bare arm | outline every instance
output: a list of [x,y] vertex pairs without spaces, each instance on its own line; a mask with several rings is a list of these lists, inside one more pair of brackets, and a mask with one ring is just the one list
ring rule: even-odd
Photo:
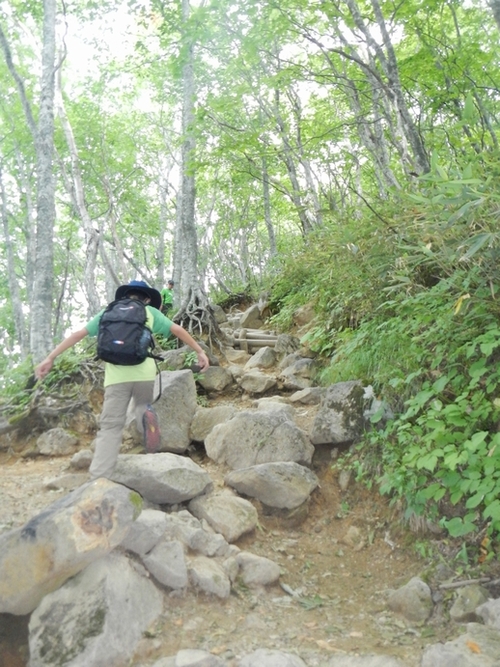
[[35,376],[39,379],[43,379],[48,374],[52,367],[55,359],[58,356],[63,352],[82,340],[88,333],[87,328],[82,329],[72,333],[60,343],[54,349],[35,369]]
[[209,367],[209,360],[202,348],[186,330],[179,325],[174,323],[171,327],[170,332],[190,347],[197,353],[198,363],[202,372]]

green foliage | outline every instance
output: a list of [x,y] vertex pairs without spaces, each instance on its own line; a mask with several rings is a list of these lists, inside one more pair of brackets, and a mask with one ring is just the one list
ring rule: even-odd
[[[381,491],[405,502],[407,519],[414,514],[438,519],[453,537],[465,536],[485,526],[491,535],[500,534],[500,367],[500,327],[498,323],[499,308],[496,298],[500,277],[498,267],[499,238],[496,230],[497,188],[480,174],[474,178],[470,167],[463,171],[462,178],[450,178],[438,167],[424,179],[421,192],[410,197],[417,205],[402,210],[399,219],[406,219],[411,212],[414,224],[405,226],[405,236],[393,238],[392,248],[395,256],[386,273],[386,285],[380,293],[392,298],[374,306],[357,329],[339,331],[330,365],[323,373],[324,383],[357,378],[369,382],[396,410],[396,417],[368,434],[348,464],[357,469],[357,477],[378,482]],[[380,413],[372,419],[375,427],[380,420]]]
[[[31,360],[27,360],[6,371],[2,379],[2,396],[3,400],[0,406],[0,410],[8,421],[15,421],[24,416],[27,408],[44,394],[71,395],[78,391],[79,386],[85,381],[86,375],[82,370],[89,362],[89,346],[80,345],[78,349],[73,348],[67,351],[57,359],[52,369],[42,382],[35,379]],[[92,377],[100,373],[100,365],[92,369]]]

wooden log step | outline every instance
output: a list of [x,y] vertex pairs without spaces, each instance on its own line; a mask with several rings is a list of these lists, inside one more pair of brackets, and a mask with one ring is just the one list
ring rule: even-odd
[[275,334],[264,332],[257,330],[238,330],[234,332],[234,333],[237,338],[258,339],[262,340],[267,339],[276,340],[278,336]]

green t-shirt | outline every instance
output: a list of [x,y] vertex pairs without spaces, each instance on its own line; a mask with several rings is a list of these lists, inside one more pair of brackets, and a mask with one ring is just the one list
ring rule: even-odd
[[[109,385],[127,382],[146,381],[151,381],[155,379],[156,373],[156,367],[154,359],[148,358],[140,364],[133,366],[121,366],[105,362],[105,370],[104,387]],[[166,317],[157,309],[148,305],[146,306],[147,316],[146,324],[154,334],[160,334],[166,337],[170,337],[170,330],[173,322]],[[90,337],[96,337],[98,333],[99,324],[104,308],[84,326]]]
[[172,306],[173,302],[173,290],[168,288],[162,288],[164,289],[160,290],[160,294],[162,298],[162,302],[164,306]]

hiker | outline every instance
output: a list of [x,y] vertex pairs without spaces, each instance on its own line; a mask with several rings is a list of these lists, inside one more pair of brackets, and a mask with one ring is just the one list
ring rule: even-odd
[[167,287],[162,289],[160,292],[162,300],[161,312],[165,314],[168,317],[169,312],[173,306],[173,294],[174,282],[172,279],[167,281]]
[[[120,365],[109,362],[105,364],[104,399],[93,459],[89,470],[91,479],[110,476],[115,467],[122,439],[122,432],[126,422],[128,404],[133,400],[136,423],[140,432],[144,434],[143,416],[149,413],[155,414],[150,405],[153,401],[153,396],[156,372],[155,362],[153,358],[147,358],[137,365]],[[116,289],[115,300],[128,299],[123,303],[134,307],[134,299],[141,302],[146,306],[147,325],[153,334],[174,335],[196,352],[200,371],[206,370],[209,365],[209,360],[202,348],[184,328],[168,319],[159,310],[162,304],[160,292],[141,281],[132,281]],[[99,333],[99,325],[103,315],[108,309],[103,309],[81,329],[72,333],[60,343],[35,369],[35,376],[39,379],[44,378],[52,368],[55,358],[87,336],[96,337]]]

